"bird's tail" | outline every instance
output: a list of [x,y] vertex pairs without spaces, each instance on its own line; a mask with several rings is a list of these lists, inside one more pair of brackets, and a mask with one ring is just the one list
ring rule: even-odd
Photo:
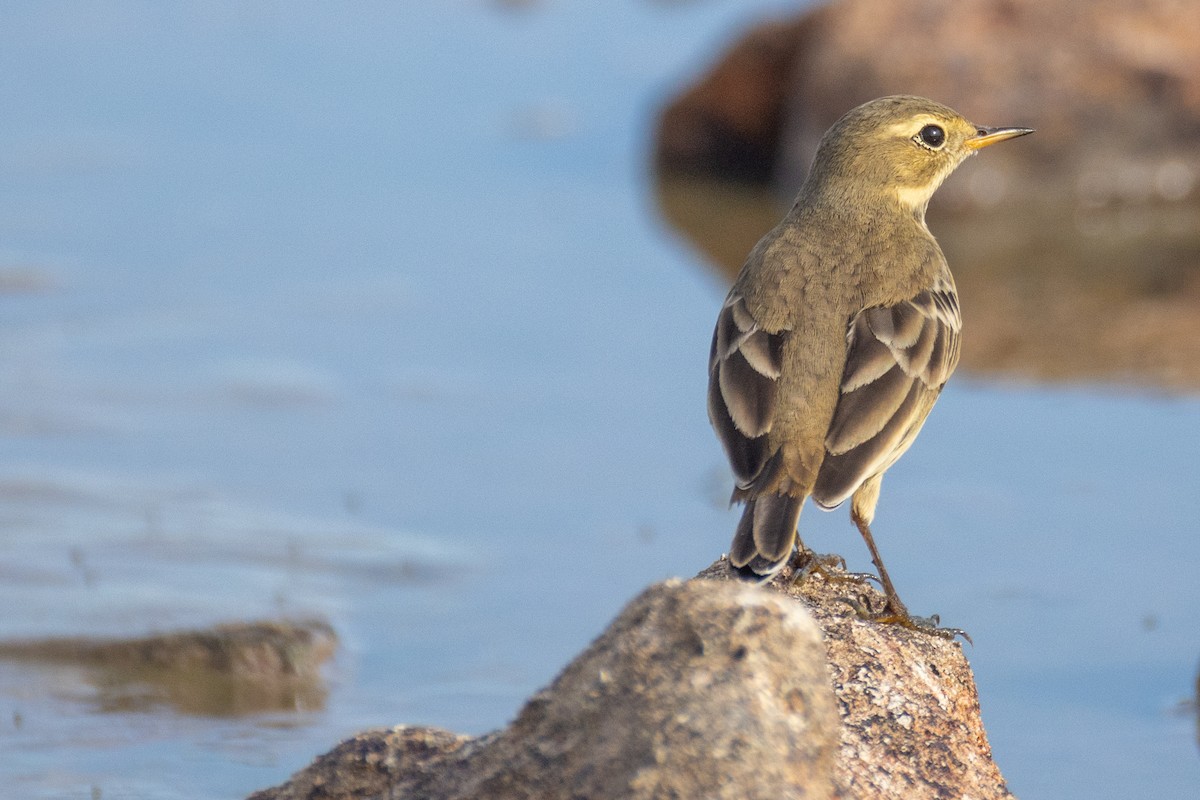
[[795,545],[797,526],[804,498],[772,493],[754,496],[747,499],[730,548],[729,561],[735,572],[743,579],[764,583],[774,576],[788,561]]

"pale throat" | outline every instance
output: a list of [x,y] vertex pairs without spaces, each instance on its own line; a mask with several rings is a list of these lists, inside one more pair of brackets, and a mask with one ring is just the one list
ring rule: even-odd
[[[910,212],[923,214],[937,186],[914,186],[896,185],[892,190],[894,195],[901,206]],[[938,186],[942,181],[937,181]]]
[[955,169],[957,162],[946,165],[931,181],[922,185],[910,185],[898,184],[892,187],[892,192],[901,207],[923,218],[926,209],[933,195],[943,182]]

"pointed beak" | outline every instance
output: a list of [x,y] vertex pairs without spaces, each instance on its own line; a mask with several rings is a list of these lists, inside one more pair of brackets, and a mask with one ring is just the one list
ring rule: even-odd
[[964,144],[972,150],[976,150],[1017,137],[1033,133],[1035,129],[1020,127],[978,127],[976,135],[967,139]]

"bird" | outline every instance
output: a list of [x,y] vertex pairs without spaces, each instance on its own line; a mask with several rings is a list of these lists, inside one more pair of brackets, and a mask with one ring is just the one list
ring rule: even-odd
[[822,136],[809,172],[789,212],[750,252],[718,314],[709,356],[708,415],[730,463],[735,482],[731,502],[744,505],[728,554],[729,566],[742,578],[763,583],[776,575],[797,551],[806,553],[796,530],[806,499],[829,511],[850,500],[850,515],[869,549],[886,600],[881,611],[867,614],[872,619],[917,628],[936,628],[937,623],[912,616],[900,599],[870,532],[885,472],[909,449],[959,361],[961,314],[954,278],[925,218],[929,201],[942,182],[967,158],[985,147],[1034,132],[1028,127],[978,127],[947,106],[922,97],[901,94],[873,100],[848,111]]

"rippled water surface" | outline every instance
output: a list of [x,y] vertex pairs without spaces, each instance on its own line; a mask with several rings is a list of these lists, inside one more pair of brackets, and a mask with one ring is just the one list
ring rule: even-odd
[[[491,4],[466,2],[355,6],[272,4],[31,4],[0,11],[0,386],[0,638],[99,633],[126,636],[235,619],[323,616],[343,639],[325,689],[287,709],[239,712],[186,708],[78,667],[0,663],[0,793],[14,797],[234,798],[278,782],[353,731],[406,721],[476,734],[500,726],[649,581],[697,572],[723,551],[732,529],[724,461],[704,416],[704,362],[723,280],[660,216],[647,164],[656,109],[745,25],[790,3]],[[1184,711],[1200,659],[1197,453],[1200,401],[1128,390],[1007,386],[959,375],[911,453],[889,474],[875,532],[909,606],[969,630],[985,718],[1000,768],[1023,798],[1189,797],[1200,780],[1195,718]],[[801,523],[809,544],[869,565],[847,514],[806,511]]]

